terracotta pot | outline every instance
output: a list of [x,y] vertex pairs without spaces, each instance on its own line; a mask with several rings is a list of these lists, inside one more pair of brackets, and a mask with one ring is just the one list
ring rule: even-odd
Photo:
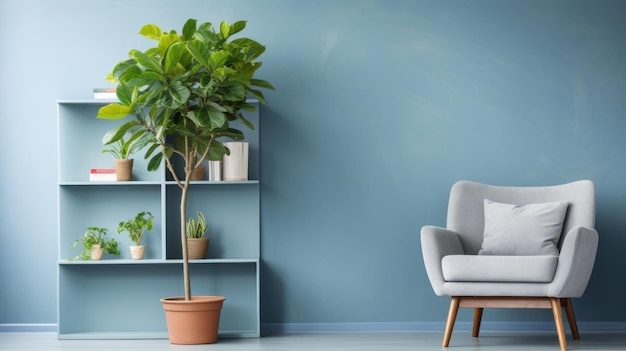
[[219,296],[192,296],[191,301],[185,301],[185,297],[174,297],[161,299],[165,313],[170,343],[175,344],[208,344],[217,342],[218,335],[220,315],[225,297]]
[[188,238],[187,243],[188,255],[189,259],[202,259],[206,258],[209,242],[209,238],[202,237],[204,238]]
[[145,250],[145,245],[141,245],[137,246],[130,246],[130,248],[131,258],[137,260],[143,259]]
[[205,168],[203,165],[199,165],[192,173],[191,180],[197,181],[206,179],[205,178],[204,176],[205,174]]
[[90,254],[91,260],[101,260],[103,255],[104,249],[98,244],[94,244],[96,245],[92,245]]
[[115,159],[114,161],[116,172],[117,181],[128,181],[132,180],[132,171],[134,159]]

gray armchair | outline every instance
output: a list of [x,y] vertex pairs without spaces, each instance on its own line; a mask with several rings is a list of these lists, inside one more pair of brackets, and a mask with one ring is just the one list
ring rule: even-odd
[[539,187],[522,187],[494,186],[467,181],[459,181],[453,185],[449,199],[446,228],[425,225],[421,231],[421,244],[426,271],[435,294],[439,296],[452,296],[444,334],[443,347],[448,347],[459,307],[474,308],[473,336],[478,337],[484,308],[546,308],[552,310],[561,350],[566,351],[567,345],[561,309],[565,309],[574,340],[580,338],[570,298],[582,297],[592,272],[598,243],[598,232],[594,229],[595,215],[595,192],[593,183],[587,179],[562,185]]

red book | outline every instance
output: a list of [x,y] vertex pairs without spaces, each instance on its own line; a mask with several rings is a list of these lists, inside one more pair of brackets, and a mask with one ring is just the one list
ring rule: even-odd
[[113,169],[96,168],[92,168],[91,170],[90,168],[90,174],[115,174],[117,170]]

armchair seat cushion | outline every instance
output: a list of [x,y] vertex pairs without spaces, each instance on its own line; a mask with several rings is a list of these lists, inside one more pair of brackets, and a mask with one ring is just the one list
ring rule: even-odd
[[484,255],[449,255],[442,258],[442,268],[444,279],[449,282],[498,282],[502,283],[506,282],[537,283],[548,283],[553,280],[558,262],[558,256],[551,255],[539,256],[506,256]]

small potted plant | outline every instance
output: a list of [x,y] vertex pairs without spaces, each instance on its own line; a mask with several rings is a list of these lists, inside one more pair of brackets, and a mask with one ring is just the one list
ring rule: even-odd
[[[117,181],[128,181],[132,180],[132,171],[134,160],[130,156],[147,145],[150,135],[134,128],[126,131],[124,135],[120,137],[116,135],[118,130],[114,129],[107,132],[102,139],[102,143],[108,147],[101,152],[113,154],[114,159],[114,163],[116,171]],[[111,140],[119,137],[115,142],[111,142]]]
[[107,233],[107,229],[98,227],[88,227],[87,230],[82,237],[76,239],[71,248],[75,249],[78,243],[82,242],[83,250],[81,254],[74,259],[80,258],[84,260],[101,260],[105,249],[108,254],[115,255],[121,254],[118,247],[119,243],[114,239],[105,239],[104,237]]
[[127,231],[131,240],[136,244],[134,246],[130,246],[131,258],[134,259],[143,259],[145,249],[145,245],[141,245],[141,240],[145,232],[152,229],[154,216],[149,211],[144,211],[137,214],[135,217],[119,223],[117,231],[121,234],[122,232]]
[[189,259],[205,259],[209,243],[209,237],[203,237],[208,227],[204,215],[200,212],[198,212],[198,219],[196,220],[192,217],[189,218],[186,224],[187,228],[187,243]]

